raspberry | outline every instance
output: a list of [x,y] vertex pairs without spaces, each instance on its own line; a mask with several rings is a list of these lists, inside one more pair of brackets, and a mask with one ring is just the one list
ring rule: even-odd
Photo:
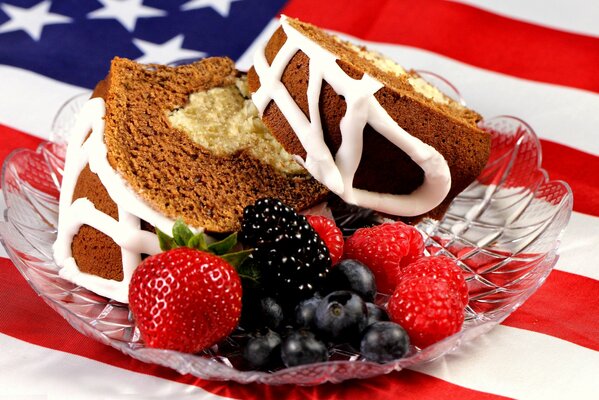
[[468,302],[468,288],[461,268],[450,258],[443,256],[430,256],[428,257],[422,257],[402,269],[402,274],[401,281],[417,277],[431,277],[437,280],[443,280],[447,282],[451,291],[455,293],[462,302],[464,308]]
[[343,254],[344,242],[342,233],[333,220],[322,216],[308,215],[306,218],[311,226],[325,243],[329,251],[333,265],[337,264],[340,260]]
[[358,229],[355,233],[346,240],[344,258],[357,260],[369,267],[374,274],[378,291],[385,294],[392,294],[400,280],[402,268],[423,255],[424,245],[422,237],[416,228],[400,222],[382,224],[374,227]]
[[452,290],[447,282],[443,280],[437,280],[429,275],[402,280],[388,303],[388,312],[391,320],[399,324],[407,331],[412,343],[420,348],[424,348],[443,339],[459,331],[464,321],[463,306],[461,300]]

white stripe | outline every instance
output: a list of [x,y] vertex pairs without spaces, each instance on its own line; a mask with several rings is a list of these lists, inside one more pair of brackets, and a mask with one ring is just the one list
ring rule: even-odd
[[599,352],[547,335],[511,327],[499,326],[490,332],[461,347],[459,351],[432,363],[423,365],[415,370],[470,389],[521,399],[540,399],[544,400],[559,399],[596,399],[599,392],[599,385],[597,381],[599,374]]
[[25,70],[10,66],[0,65],[0,123],[21,131],[43,138],[49,138],[51,125],[60,107],[68,100],[74,96],[90,90],[57,81],[47,77]]
[[462,3],[471,5],[499,15],[552,28],[586,35],[599,36],[599,2],[586,0],[529,0],[525,1],[519,0],[452,0]]
[[75,355],[45,348],[22,341],[0,333],[0,372],[0,397],[14,398],[14,396],[43,395],[50,399],[106,400],[111,399],[156,399],[160,398],[206,400],[221,400],[226,398],[209,393],[201,388],[123,369]]
[[564,234],[559,250],[560,258],[555,268],[559,270],[576,274],[599,280],[599,268],[597,268],[597,260],[599,260],[599,217],[592,216],[580,213],[574,212]]

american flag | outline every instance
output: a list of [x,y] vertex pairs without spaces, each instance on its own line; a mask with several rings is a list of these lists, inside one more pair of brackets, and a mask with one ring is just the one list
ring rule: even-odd
[[[431,71],[445,77],[457,87],[471,106],[485,116],[515,115],[527,121],[539,135],[543,149],[543,165],[552,179],[566,180],[575,192],[574,213],[560,248],[561,258],[544,285],[519,309],[493,331],[451,355],[417,368],[372,379],[311,388],[250,385],[205,381],[137,361],[77,333],[35,294],[0,248],[0,398],[149,398],[328,398],[459,398],[466,399],[525,398],[532,399],[597,398],[599,394],[599,197],[599,3],[579,0],[565,2],[542,0],[418,0],[274,0],[13,0],[0,2],[0,162],[16,148],[33,148],[49,137],[52,120],[64,101],[93,87],[106,73],[110,59],[117,55],[144,62],[173,63],[202,57],[226,55],[238,61],[239,69],[248,69],[254,49],[274,32],[280,13],[308,21],[385,53],[407,67]],[[0,195],[0,213],[5,209]]]

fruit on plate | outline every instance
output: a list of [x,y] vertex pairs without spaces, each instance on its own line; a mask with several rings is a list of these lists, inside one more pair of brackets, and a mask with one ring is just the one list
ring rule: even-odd
[[401,269],[423,255],[424,247],[422,236],[416,228],[400,222],[386,223],[372,227],[359,229],[345,241],[344,258],[357,260],[364,264],[373,272],[379,292],[386,294],[393,293],[401,278]]
[[337,264],[342,258],[344,250],[344,241],[342,233],[333,220],[320,215],[307,215],[306,217],[308,222],[324,242],[328,249],[331,257],[332,264]]
[[288,367],[326,361],[328,358],[328,351],[326,346],[322,341],[318,340],[312,331],[300,330],[291,333],[283,342],[281,346],[281,357],[284,364]]
[[329,339],[336,341],[351,341],[359,337],[362,330],[366,327],[367,315],[367,310],[365,302],[356,294],[349,291],[335,291],[323,298],[316,309],[314,322],[319,332]]
[[255,250],[247,261],[259,271],[262,287],[272,291],[272,295],[285,305],[296,304],[300,300],[310,297],[321,288],[331,266],[330,254],[325,243],[310,225],[305,216],[297,214],[292,208],[275,199],[269,198],[259,199],[254,205],[247,206],[244,211],[240,239],[245,245],[253,247]]
[[250,338],[243,351],[243,358],[256,368],[261,368],[276,363],[280,356],[280,352],[281,338],[279,334],[267,328],[265,332],[257,332]]
[[453,289],[447,281],[428,276],[421,277],[415,276],[401,281],[388,303],[388,312],[391,320],[399,324],[405,329],[414,345],[423,348],[435,343],[459,331],[464,321],[464,307],[460,296]]
[[[246,336],[247,342],[240,350],[249,367],[256,369],[275,369],[283,365],[288,367],[327,360],[337,346],[359,352],[364,359],[382,364],[409,355],[411,344],[423,348],[458,331],[463,323],[463,308],[467,301],[467,288],[460,268],[449,258],[438,256],[424,257],[422,237],[416,229],[402,223],[389,223],[356,231],[348,240],[343,260],[331,266],[331,251],[339,256],[343,239],[333,220],[322,217],[304,217],[278,200],[265,198],[245,208],[240,237],[242,245],[251,249],[233,252],[238,247],[235,234],[208,246],[204,234],[195,234],[181,222],[175,224],[172,237],[157,231],[164,253],[146,258],[135,271],[130,286],[130,306],[143,339],[148,346],[195,353],[220,342],[240,326],[236,334]],[[387,290],[396,289],[384,308],[384,296],[376,296],[378,282]]]
[[363,264],[356,260],[346,259],[333,267],[327,276],[326,283],[327,290],[331,291],[340,290],[349,290],[354,292],[361,296],[364,301],[372,302],[376,294],[376,288],[375,279],[372,271]]
[[467,305],[469,296],[467,286],[462,269],[450,258],[443,256],[429,256],[427,257],[422,257],[405,267],[402,272],[401,280],[428,276],[438,280],[442,280],[447,282],[451,290],[457,294],[461,301],[464,307]]
[[241,312],[242,288],[240,278],[233,265],[247,256],[247,252],[224,254],[232,248],[235,241],[233,236],[207,247],[203,234],[194,235],[182,222],[178,222],[173,229],[172,239],[159,231],[159,237],[165,251],[145,259],[136,269],[131,279],[129,295],[130,308],[142,337],[147,346],[190,353],[195,353],[210,347],[229,335],[237,325]]
[[360,344],[360,350],[363,356],[368,360],[380,363],[387,362],[404,357],[409,352],[410,341],[407,333],[399,324],[388,321],[383,321],[374,323],[366,328]]

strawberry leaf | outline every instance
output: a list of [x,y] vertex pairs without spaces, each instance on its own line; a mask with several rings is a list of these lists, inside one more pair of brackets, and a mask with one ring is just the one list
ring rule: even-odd
[[248,250],[243,250],[238,252],[225,254],[220,256],[223,259],[237,269],[250,255],[252,253],[253,249],[246,249]]
[[199,233],[197,234],[192,236],[187,242],[186,246],[195,249],[203,251],[208,251],[208,248],[205,235],[204,233]]
[[261,274],[258,265],[250,258],[237,267],[236,268],[238,274],[242,280],[244,287],[248,287],[259,288],[260,278]]
[[233,233],[222,240],[211,244],[207,247],[208,251],[213,253],[217,255],[223,255],[227,253],[236,245],[237,241],[237,233]]
[[189,228],[183,221],[182,219],[178,219],[173,226],[172,232],[174,241],[180,246],[186,246],[188,242],[194,234]]
[[157,228],[155,228],[161,250],[166,251],[178,247],[173,238],[168,235]]

